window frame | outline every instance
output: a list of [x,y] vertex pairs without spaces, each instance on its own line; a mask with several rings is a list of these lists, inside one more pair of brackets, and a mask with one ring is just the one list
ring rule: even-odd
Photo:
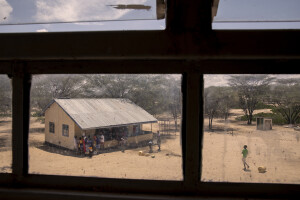
[[[0,34],[0,42],[3,46],[0,50],[0,73],[7,74],[12,78],[13,92],[13,174],[0,174],[0,193],[5,197],[25,198],[29,196],[55,198],[71,197],[77,199],[84,197],[92,199],[100,197],[104,199],[122,198],[153,199],[165,198],[170,199],[177,195],[179,199],[193,195],[199,198],[211,197],[270,198],[285,199],[300,195],[300,185],[286,184],[244,183],[232,183],[200,182],[201,175],[203,114],[203,74],[235,74],[239,73],[260,74],[300,73],[300,51],[299,30],[211,31],[211,2],[206,0],[167,0],[167,6],[166,31],[139,31],[52,33]],[[108,73],[128,73],[183,74],[182,90],[183,94],[183,117],[182,125],[183,181],[162,181],[59,176],[32,174],[28,174],[28,141],[31,76],[37,74],[62,74],[69,74]]]
[[49,120],[49,133],[51,133],[55,134],[55,123],[54,122],[50,122]]
[[62,136],[69,137],[69,125],[65,124],[62,124]]

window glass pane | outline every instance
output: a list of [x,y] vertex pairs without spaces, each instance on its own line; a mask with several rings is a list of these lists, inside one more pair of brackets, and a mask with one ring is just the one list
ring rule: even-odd
[[36,174],[42,174],[76,176],[87,176],[117,178],[167,180],[183,180],[182,170],[181,135],[181,110],[182,106],[181,85],[181,75],[147,75],[95,74],[93,75],[38,75],[33,77],[31,93],[31,117],[29,143],[29,173]]
[[245,182],[268,183],[283,183],[300,184],[300,126],[300,75],[250,75],[205,75],[204,102],[205,102],[203,155],[202,166],[202,181],[215,182]]
[[10,79],[5,75],[0,75],[0,173],[11,173],[12,171],[12,137],[11,133],[12,127],[12,103],[11,105],[12,99],[12,89]]
[[51,32],[86,31],[117,30],[150,30],[148,29],[160,30],[165,28],[165,4],[164,0],[88,0],[71,0],[67,1],[61,0],[24,0],[20,1],[14,0],[0,0],[0,32]]
[[49,122],[49,133],[55,133],[55,126],[54,122]]
[[[66,137],[69,137],[69,126],[64,124],[62,126],[62,135]],[[77,140],[76,143],[78,143]]]
[[212,7],[213,29],[300,29],[300,2],[297,0],[214,0]]

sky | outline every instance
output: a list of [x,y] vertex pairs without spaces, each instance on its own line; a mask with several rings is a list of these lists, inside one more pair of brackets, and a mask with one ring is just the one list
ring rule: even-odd
[[[0,32],[34,32],[79,31],[118,30],[161,30],[165,28],[165,20],[156,20],[156,0],[0,0]],[[120,4],[125,5],[137,4],[145,6],[139,9],[117,9]],[[70,22],[68,23],[60,23],[62,22]]]
[[[92,31],[115,30],[165,30],[165,20],[156,20],[156,0],[0,0],[0,33],[9,32],[48,32],[71,31]],[[217,14],[212,24],[213,29],[300,29],[300,0],[220,0]],[[117,4],[137,4],[152,7],[149,9],[115,9]],[[55,22],[70,22],[68,23],[60,23],[52,24]],[[6,25],[8,24],[20,24],[18,25]],[[23,25],[30,23],[30,25]]]
[[300,0],[220,0],[216,17],[215,17],[212,25],[214,29],[300,29]]
[[[229,74],[212,74],[207,74],[205,75],[204,76],[204,87],[207,88],[211,86],[228,86],[228,79],[229,79],[231,75]],[[290,75],[292,74],[285,74],[279,75],[271,74],[269,75],[278,79],[283,79],[296,78],[300,79],[300,74]],[[240,74],[241,76],[246,75],[250,75],[252,74]],[[253,73],[252,75],[255,76]],[[239,74],[234,74],[237,75]]]

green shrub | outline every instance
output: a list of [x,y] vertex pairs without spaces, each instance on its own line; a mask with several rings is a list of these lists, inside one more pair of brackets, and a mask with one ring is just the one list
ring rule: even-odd
[[[272,123],[278,125],[282,125],[287,124],[286,118],[285,120],[281,114],[270,113],[266,113],[262,112],[260,113],[254,114],[253,117],[253,122],[256,122],[256,118],[259,117],[270,118],[272,119]],[[238,117],[237,116],[236,120],[241,121],[247,121],[247,119],[246,115],[242,115],[244,116]]]
[[12,117],[12,114],[10,113],[0,113],[0,117]]
[[40,117],[41,116],[39,112],[32,112],[31,115],[33,117]]
[[274,107],[274,106],[262,103],[263,102],[259,102],[256,106],[256,108],[257,110],[262,109],[273,109]]
[[42,124],[46,123],[45,122],[45,117],[41,116],[42,117],[37,117],[36,121],[38,121]]

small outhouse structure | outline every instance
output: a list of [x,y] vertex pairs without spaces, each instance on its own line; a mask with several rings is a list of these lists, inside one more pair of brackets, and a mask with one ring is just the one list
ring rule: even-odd
[[118,145],[122,137],[126,137],[128,144],[151,141],[153,136],[152,131],[143,131],[142,125],[149,123],[157,123],[157,119],[143,109],[127,99],[54,99],[45,109],[45,142],[51,144],[73,150],[75,147],[74,137],[77,136],[78,140],[81,137],[96,137],[100,135],[104,135],[104,147],[106,148],[113,147]]
[[272,130],[272,119],[270,118],[257,117],[256,119],[257,125],[257,130]]

